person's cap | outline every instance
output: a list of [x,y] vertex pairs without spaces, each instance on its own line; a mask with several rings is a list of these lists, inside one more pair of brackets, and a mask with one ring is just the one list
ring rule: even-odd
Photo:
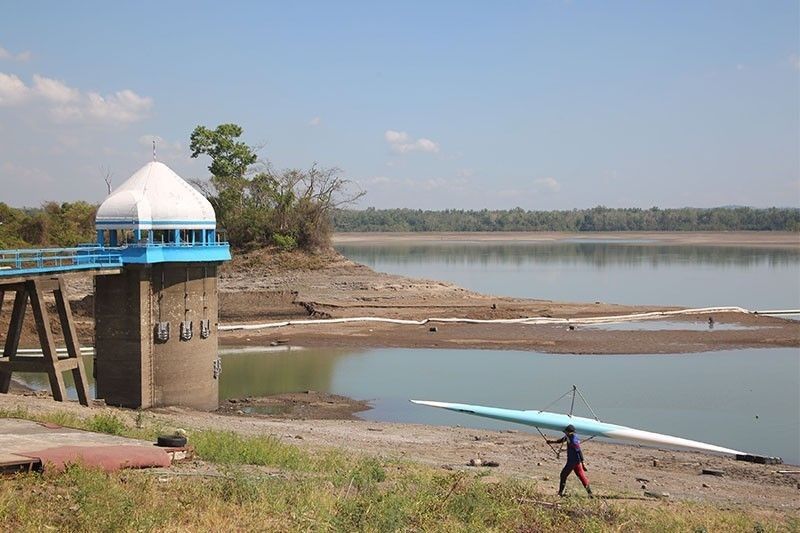
[[565,433],[574,433],[575,431],[575,427],[571,424],[570,424],[566,426],[563,431]]

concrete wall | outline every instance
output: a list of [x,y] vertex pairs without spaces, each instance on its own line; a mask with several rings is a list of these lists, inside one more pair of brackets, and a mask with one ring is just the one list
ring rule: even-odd
[[133,408],[152,406],[151,356],[151,344],[149,340],[151,291],[148,270],[144,268],[126,268],[120,275],[94,276],[95,290],[94,306],[95,328],[95,347],[96,357],[94,369],[97,397],[105,399],[109,404]]
[[[172,405],[179,405],[202,409],[215,409],[218,405],[218,378],[214,372],[217,350],[218,301],[215,264],[199,263],[164,263],[140,267],[127,265],[121,275],[95,278],[96,368],[97,395],[109,404],[135,408]],[[158,322],[169,322],[170,338],[162,342],[157,337]],[[181,340],[180,325],[183,320],[192,321],[192,339]],[[210,336],[202,339],[200,321],[205,318],[210,319]]]

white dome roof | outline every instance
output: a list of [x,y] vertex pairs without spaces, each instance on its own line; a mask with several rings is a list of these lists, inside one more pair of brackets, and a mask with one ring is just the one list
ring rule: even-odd
[[152,161],[141,168],[109,195],[99,208],[96,217],[96,229],[214,229],[216,225],[215,211],[209,201],[200,193],[162,162]]

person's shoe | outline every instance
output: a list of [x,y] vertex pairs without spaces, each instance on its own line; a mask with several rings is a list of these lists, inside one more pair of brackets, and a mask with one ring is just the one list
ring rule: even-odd
[[587,485],[586,490],[589,498],[594,498],[593,493],[589,485],[588,487]]

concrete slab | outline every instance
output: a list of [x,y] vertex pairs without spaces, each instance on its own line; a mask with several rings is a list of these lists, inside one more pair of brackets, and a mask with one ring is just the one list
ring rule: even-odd
[[0,420],[0,468],[7,470],[19,470],[18,466],[26,465],[30,468],[40,469],[47,468],[63,469],[69,464],[79,462],[88,466],[94,466],[110,471],[126,468],[141,468],[153,466],[169,466],[174,455],[150,442],[46,424],[26,420],[6,418]]

